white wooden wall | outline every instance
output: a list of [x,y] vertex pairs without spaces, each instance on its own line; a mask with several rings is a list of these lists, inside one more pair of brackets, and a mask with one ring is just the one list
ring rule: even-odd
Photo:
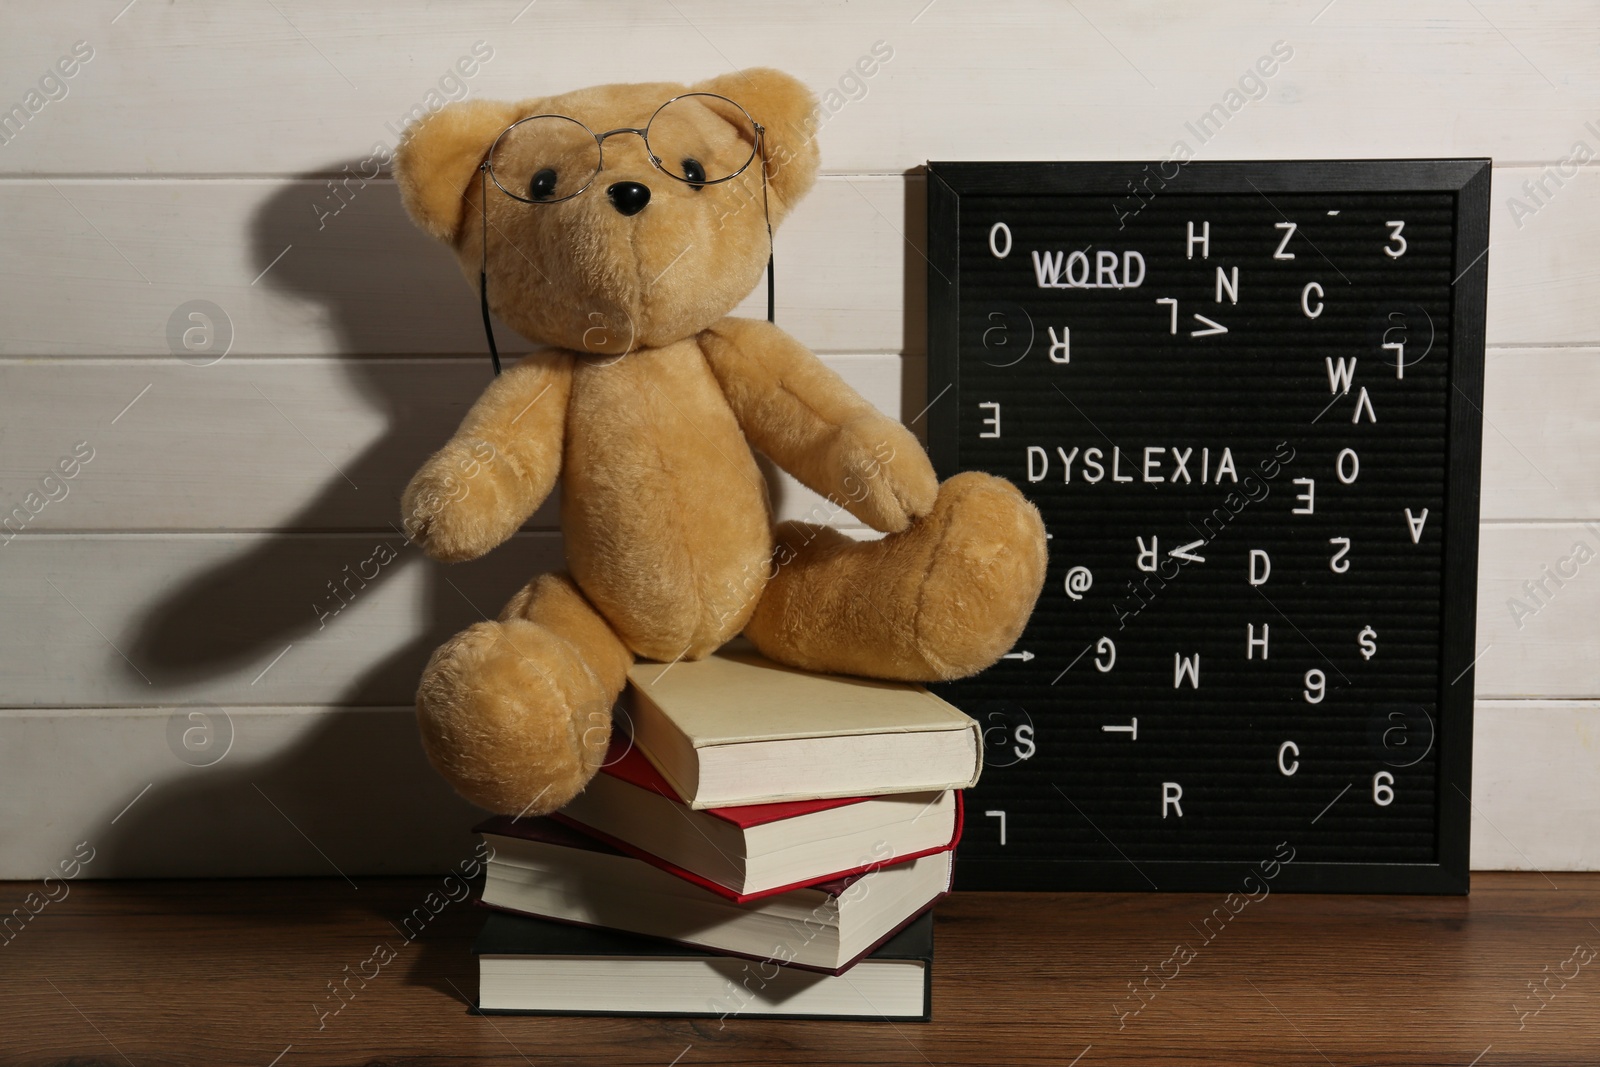
[[[827,91],[881,40],[894,54],[823,126],[824,179],[779,236],[779,319],[885,410],[909,419],[923,406],[923,181],[910,172],[928,159],[1158,158],[1278,40],[1294,53],[1197,158],[1489,155],[1496,159],[1490,273],[1473,856],[1476,868],[1600,867],[1600,561],[1588,565],[1519,628],[1505,602],[1582,540],[1600,551],[1600,422],[1591,412],[1600,398],[1600,170],[1585,165],[1519,219],[1507,201],[1584,143],[1600,151],[1600,12],[1593,3],[1498,0],[1230,0],[1214,3],[915,0],[866,4],[715,4],[691,0],[480,0],[458,4],[180,3],[102,0],[34,6],[0,35],[0,108],[20,103],[80,40],[94,51],[0,150],[0,513],[19,503],[81,441],[94,456],[0,553],[0,879],[37,877],[84,839],[98,849],[87,875],[381,872],[439,869],[467,851],[470,814],[425,768],[408,706],[426,652],[561,556],[551,508],[490,559],[446,570],[406,550],[334,617],[326,588],[397,537],[398,490],[488,379],[474,299],[446,254],[410,227],[387,176],[330,193],[329,177],[358,172],[432,90],[518,98],[610,80],[693,80],[745,65],[776,65]],[[197,299],[224,310],[232,346],[220,362],[173,356],[168,318]],[[448,77],[479,41],[493,53],[468,79]],[[802,515],[817,501],[788,482],[782,510]]]

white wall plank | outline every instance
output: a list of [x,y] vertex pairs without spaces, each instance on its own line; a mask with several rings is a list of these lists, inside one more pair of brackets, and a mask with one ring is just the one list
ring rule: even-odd
[[[221,306],[232,326],[232,355],[459,354],[481,360],[486,352],[475,297],[446,250],[422,236],[402,213],[392,181],[371,182],[339,215],[319,221],[312,206],[324,186],[308,181],[27,181],[0,182],[0,213],[9,219],[8,240],[0,249],[0,312],[9,326],[0,339],[0,355],[151,355],[172,358],[167,323],[179,306],[200,298]],[[921,178],[837,176],[820,182],[777,235],[778,323],[820,352],[924,352],[925,342],[924,184]],[[1590,295],[1600,290],[1600,267],[1591,251],[1600,243],[1600,167],[1583,169],[1531,216],[1514,219],[1505,203],[1541,170],[1503,167],[1495,172],[1489,269],[1488,338],[1499,345],[1600,343],[1600,319]],[[766,313],[763,286],[738,311],[758,318]],[[498,336],[515,350],[516,334],[502,325]]]
[[[287,180],[0,181],[0,216],[7,219],[7,240],[0,248],[0,315],[9,326],[0,337],[0,355],[155,355],[172,358],[167,325],[178,306],[200,298],[220,306],[232,328],[231,354],[466,354],[488,360],[477,299],[448,249],[422,234],[404,215],[394,183],[385,179],[358,190],[339,214],[322,218],[314,207],[326,190],[324,182]],[[909,309],[905,259],[919,255],[905,244],[906,181],[898,176],[839,178],[822,182],[777,233],[778,322],[818,351],[897,351],[922,347],[921,260],[917,258]],[[765,287],[761,284],[737,313],[765,317]],[[510,328],[499,323],[496,336],[511,352],[527,349]],[[911,200],[921,229],[920,179]]]
[[[1184,137],[1207,158],[1485,154],[1517,162],[1558,159],[1600,107],[1600,80],[1593,63],[1600,32],[1591,7],[1573,0],[1530,7],[1507,0],[1430,0],[1397,6],[1382,0],[1342,0],[1335,10],[1277,0],[1241,0],[1209,5],[1003,0],[972,8],[914,0],[875,4],[724,5],[702,0],[613,2],[601,14],[576,0],[428,5],[279,3],[264,5],[142,3],[116,17],[125,0],[49,4],[13,26],[5,46],[6,100],[16,100],[76,39],[92,43],[96,57],[73,78],[67,98],[46,105],[0,155],[4,173],[143,174],[282,174],[337,167],[396,137],[392,129],[480,39],[495,55],[467,84],[473,95],[517,100],[609,81],[693,80],[752,65],[786,68],[820,92],[838,84],[878,40],[893,48],[893,58],[825,126],[821,139],[829,166],[844,171],[900,172],[931,158],[1152,158]],[[1293,58],[1266,83],[1266,98],[1243,106],[1206,145],[1185,130],[1280,39],[1294,48]]]
[[1600,524],[1490,524],[1483,528],[1480,554],[1476,676],[1478,695],[1505,698],[1590,698],[1600,694],[1600,644],[1594,621],[1600,618]]
[[[488,365],[449,359],[229,359],[207,368],[158,359],[0,360],[0,513],[20,502],[78,441],[88,441],[95,457],[67,487],[67,497],[49,504],[26,525],[32,531],[385,529],[396,520],[400,490],[421,461],[448,436],[488,378]],[[1581,409],[1585,398],[1600,395],[1600,349],[1490,349],[1486,387],[1482,516],[1487,520],[1600,518],[1600,472],[1588,459],[1600,451],[1600,423]],[[824,356],[849,383],[884,411],[905,420],[922,408],[922,360],[883,354]],[[781,473],[772,490],[780,518],[819,518],[833,510]],[[531,520],[529,529],[555,528],[559,513],[552,501]]]
[[[522,534],[475,563],[448,567],[426,560],[393,535],[353,534],[22,534],[0,549],[0,597],[26,626],[14,626],[0,649],[0,707],[130,705],[183,701],[235,704],[309,704],[395,705],[409,703],[425,656],[445,637],[484,615],[491,616],[532,574],[561,566],[559,534]],[[1583,540],[1600,554],[1600,535],[1584,526],[1569,524],[1490,524],[1483,528],[1476,691],[1484,698],[1592,698],[1600,693],[1600,657],[1593,638],[1593,619],[1600,615],[1600,558],[1584,567],[1518,628],[1506,603]],[[401,553],[339,614],[321,625],[318,613],[339,606],[326,586],[370,557],[380,539]]]
[[[401,490],[420,464],[448,438],[492,374],[487,359],[229,359],[211,366],[194,367],[171,359],[0,360],[0,516],[32,532],[85,530],[386,530],[399,521]],[[868,354],[823,357],[861,394],[895,418],[912,419],[923,405],[907,388],[908,378],[920,387],[921,361],[906,374],[898,355]],[[773,505],[779,518],[826,522],[837,510],[768,463]],[[87,442],[93,457],[72,480],[41,487],[41,479],[81,442]],[[554,496],[528,523],[530,529],[556,529],[560,514]],[[11,511],[31,493],[48,493],[58,496],[31,516]],[[835,524],[856,525],[841,514]]]
[[85,841],[95,851],[84,877],[324,876],[442,872],[474,852],[476,809],[457,797],[425,761],[411,708],[154,708],[88,709],[43,712],[0,712],[0,806],[9,815],[0,836],[0,879],[39,879]]
[[[425,763],[410,708],[168,707],[114,709],[92,708],[0,712],[0,806],[12,816],[0,834],[0,879],[37,879],[85,840],[97,851],[84,877],[301,875],[320,876],[443,872],[471,852],[474,809],[454,796]],[[1600,703],[1481,701],[1477,704],[1471,849],[1473,869],[1577,870],[1593,867],[1600,852]],[[198,729],[186,750],[182,731]]]
[[1590,702],[1564,701],[1535,702],[1479,701],[1475,716],[1471,863],[1474,869],[1565,871],[1591,870],[1600,865],[1600,705]]

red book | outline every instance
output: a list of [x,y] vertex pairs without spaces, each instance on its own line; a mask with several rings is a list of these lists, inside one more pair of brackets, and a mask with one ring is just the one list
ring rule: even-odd
[[747,901],[857,872],[952,849],[959,838],[962,817],[959,791],[950,790],[882,796],[800,801],[695,810],[686,805],[624,733],[615,734],[605,765],[583,792],[554,817],[627,852],[736,901]]
[[549,818],[511,819],[500,815],[476,827],[492,847],[481,903],[493,908],[575,924],[643,934],[731,955],[839,974],[915,919],[950,888],[952,853],[940,852],[744,902],[699,886],[688,873],[636,858]]

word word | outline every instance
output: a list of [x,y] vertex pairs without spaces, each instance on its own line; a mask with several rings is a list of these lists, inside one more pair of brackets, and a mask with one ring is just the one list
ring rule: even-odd
[[[346,576],[340,584],[349,596],[347,601],[331,579],[326,583],[332,597],[327,598],[330,603],[336,601],[338,606],[326,611],[315,602],[312,609],[319,622],[319,630],[325,628],[327,621],[341,612],[343,608],[353,602],[358,591],[366,588],[367,581],[376,579],[382,567],[397,558],[397,552],[386,543],[380,542],[375,547],[371,555],[356,565],[358,574],[351,574],[348,563],[342,569]],[[352,579],[359,584],[357,589],[350,589]],[[369,564],[372,568],[370,575],[365,569]]]
[[[708,1001],[708,1011],[719,1015],[719,1029],[724,1029],[727,1017],[736,1015],[781,973],[779,966],[795,959],[800,950],[827,927],[826,921],[811,922],[822,910],[833,910],[831,905],[824,903],[817,906],[808,919],[802,919],[798,928],[792,919],[787,924],[799,941],[798,946],[792,941],[778,942],[765,960],[745,962],[740,970],[744,976],[737,984],[731,977],[726,982],[723,998]],[[870,848],[870,857],[861,857],[855,866],[863,869],[862,874],[871,873],[895,861],[893,851],[886,841],[880,839]],[[839,895],[840,902],[861,900],[870,891],[866,879],[858,879]],[[757,984],[753,990],[749,984],[753,978]]]
[[68,83],[95,55],[94,49],[85,41],[80,40],[73,45],[70,54],[59,58],[37,81],[37,89],[29,89],[21,102],[0,113],[0,146],[7,145],[19,135],[25,125],[51,102],[64,99],[70,91]]
[[[1593,962],[1597,956],[1596,949],[1586,944],[1578,944],[1568,958],[1557,966],[1557,970],[1554,974],[1547,963],[1542,969],[1546,976],[1537,983],[1530,980],[1526,984],[1531,993],[1526,999],[1531,1002],[1536,1001],[1538,1006],[1527,1010],[1520,1008],[1516,1002],[1510,1006],[1519,1019],[1519,1030],[1524,1029],[1529,1018],[1537,1016],[1569,982],[1577,978],[1583,966]],[[1559,985],[1552,989],[1550,984],[1553,979],[1559,979]],[[1572,974],[1567,974],[1564,968],[1572,964]]]
[[[1031,253],[1033,267],[1038,287],[1061,289],[1088,288],[1139,288],[1145,278],[1146,264],[1141,252],[1130,250],[1122,252],[1120,258],[1115,251],[1097,250],[1092,272],[1094,281],[1090,281],[1091,271],[1087,250],[1075,250],[1069,254],[1058,251],[1053,254],[1036,250]],[[1005,227],[1005,223],[998,223],[995,230]],[[1007,229],[1006,242],[1009,251],[1009,233]],[[1138,269],[1136,277],[1132,271],[1136,265]],[[991,242],[998,234],[992,234]]]
[[[1246,475],[1237,489],[1230,489],[1220,505],[1201,518],[1193,530],[1200,535],[1200,542],[1183,546],[1184,552],[1170,552],[1157,561],[1153,572],[1148,573],[1137,582],[1131,579],[1127,581],[1128,590],[1136,604],[1131,605],[1125,601],[1114,601],[1112,607],[1120,630],[1125,629],[1127,620],[1137,615],[1154,601],[1157,594],[1179,575],[1181,568],[1194,562],[1199,549],[1211,543],[1252,503],[1259,503],[1270,495],[1270,482],[1280,474],[1284,466],[1294,461],[1297,452],[1285,441],[1276,446],[1274,456],[1257,463],[1252,473]],[[1249,578],[1252,584],[1259,584],[1257,577],[1265,582],[1266,574],[1258,572],[1258,557],[1251,553]],[[1270,574],[1270,561],[1265,571]]]
[[70,494],[70,488],[66,483],[81,473],[82,465],[92,461],[96,453],[87,441],[81,441],[74,445],[71,455],[63,457],[58,461],[55,471],[48,472],[39,478],[40,491],[30,490],[19,504],[13,507],[0,522],[9,535],[0,544],[9,544],[49,503],[63,500]]
[[[442,884],[443,892],[429,891],[423,902],[402,920],[399,929],[407,945],[416,940],[429,923],[449,905],[467,900],[471,893],[470,880],[478,876],[486,863],[494,857],[494,851],[487,841],[479,841],[477,857],[470,857],[459,864],[459,872],[455,871],[445,877]],[[318,1031],[325,1029],[328,1018],[338,1015],[372,979],[376,979],[387,965],[399,956],[399,952],[386,941],[377,944],[367,958],[358,963],[355,974],[348,964],[343,967],[344,975],[337,986],[332,980],[327,982],[329,1003],[337,1003],[337,1007],[325,1009],[319,1001],[312,1004],[318,1020]],[[352,979],[360,983],[354,990],[350,985]]]
[[[1244,896],[1230,891],[1220,906],[1214,908],[1198,927],[1190,924],[1204,939],[1197,949],[1186,942],[1178,944],[1167,958],[1156,965],[1156,973],[1152,974],[1149,964],[1142,965],[1143,979],[1128,981],[1129,996],[1113,1002],[1112,1009],[1119,1021],[1119,1030],[1125,1028],[1128,1018],[1138,1016],[1170,982],[1180,976],[1184,967],[1188,965],[1251,903],[1263,901],[1270,895],[1270,883],[1285,865],[1293,861],[1297,851],[1286,842],[1281,842],[1276,847],[1272,858],[1258,862],[1260,876],[1254,870],[1243,879]],[[1132,1001],[1135,1006],[1130,1009],[1121,1006],[1124,1001]],[[1159,983],[1153,990],[1151,981]]]
[[[1130,463],[1131,473],[1123,473],[1120,447],[1114,446],[1110,465],[1112,483],[1177,484],[1219,484],[1226,479],[1237,485],[1240,480],[1231,447],[1225,446],[1219,455],[1213,472],[1210,447],[1145,446],[1142,450],[1142,460],[1136,468]],[[1106,478],[1105,453],[1098,447],[1090,447],[1082,452],[1081,482],[1097,484]],[[1028,481],[1041,482],[1049,474],[1050,456],[1042,446],[1027,446],[1026,455]],[[1055,450],[1061,463],[1063,483],[1071,484],[1073,464],[1080,454],[1080,447],[1074,447],[1069,453],[1058,445]],[[998,429],[999,407],[996,403],[993,417],[984,421]],[[1196,460],[1194,473],[1189,470],[1191,458]],[[1172,464],[1170,472],[1163,469],[1163,463]],[[997,432],[980,436],[1000,436]]]
[[[1587,540],[1575,541],[1568,554],[1542,567],[1541,576],[1524,582],[1521,588],[1526,600],[1515,596],[1507,599],[1507,608],[1519,631],[1524,627],[1526,618],[1536,615],[1550,604],[1567,582],[1577,577],[1582,566],[1595,558],[1595,551]],[[1592,523],[1584,527],[1599,538],[1600,532]]]
[[[1579,167],[1595,158],[1595,151],[1585,140],[1577,140],[1573,145],[1567,157],[1555,164],[1553,169],[1548,167],[1535,179],[1525,180],[1520,187],[1528,201],[1515,196],[1508,197],[1506,205],[1518,229],[1523,227],[1525,219],[1536,215],[1570,179],[1578,175]],[[1600,129],[1592,122],[1585,122],[1585,129],[1600,139]]]
[[[1270,54],[1259,57],[1237,80],[1237,89],[1229,88],[1219,103],[1215,103],[1198,117],[1197,123],[1185,122],[1184,126],[1203,145],[1216,136],[1227,122],[1250,102],[1264,100],[1269,90],[1266,81],[1294,56],[1294,50],[1287,42],[1279,40],[1271,46]],[[1181,167],[1195,157],[1195,151],[1186,139],[1180,137],[1174,143],[1168,157],[1157,165],[1157,172],[1152,175],[1150,165],[1145,166],[1142,178],[1128,181],[1129,195],[1111,204],[1121,228],[1125,228],[1127,219],[1134,217],[1168,184],[1181,175]],[[1156,183],[1157,189],[1151,189],[1152,180]]]
[[[44,877],[41,891],[30,891],[25,897],[22,904],[0,919],[0,946],[7,945],[19,935],[25,926],[51,903],[66,899],[70,892],[69,881],[77,877],[83,867],[94,859],[97,851],[85,840],[77,844],[71,857],[58,862],[56,868],[61,874],[52,873]],[[56,882],[59,895],[52,891],[52,879]]]

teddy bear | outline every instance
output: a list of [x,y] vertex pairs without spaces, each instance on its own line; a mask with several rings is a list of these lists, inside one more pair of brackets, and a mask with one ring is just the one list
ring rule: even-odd
[[[394,173],[406,210],[420,228],[449,246],[489,310],[539,347],[492,380],[453,435],[412,477],[402,500],[406,536],[436,560],[476,559],[511,537],[558,485],[567,571],[533,576],[494,619],[473,624],[432,653],[417,689],[421,737],[432,764],[468,801],[497,812],[530,816],[559,809],[585,786],[605,758],[613,708],[635,660],[699,660],[741,633],[770,660],[808,670],[923,683],[968,676],[994,663],[1019,637],[1044,583],[1046,538],[1040,514],[1007,480],[964,471],[941,483],[913,433],[869,404],[807,348],[770,322],[729,316],[768,268],[771,235],[817,178],[814,96],[780,71],[752,68],[695,84],[611,84],[513,103],[472,100],[452,103],[412,124],[395,156]],[[776,525],[756,451],[884,536],[857,540],[830,526],[793,522]]]

